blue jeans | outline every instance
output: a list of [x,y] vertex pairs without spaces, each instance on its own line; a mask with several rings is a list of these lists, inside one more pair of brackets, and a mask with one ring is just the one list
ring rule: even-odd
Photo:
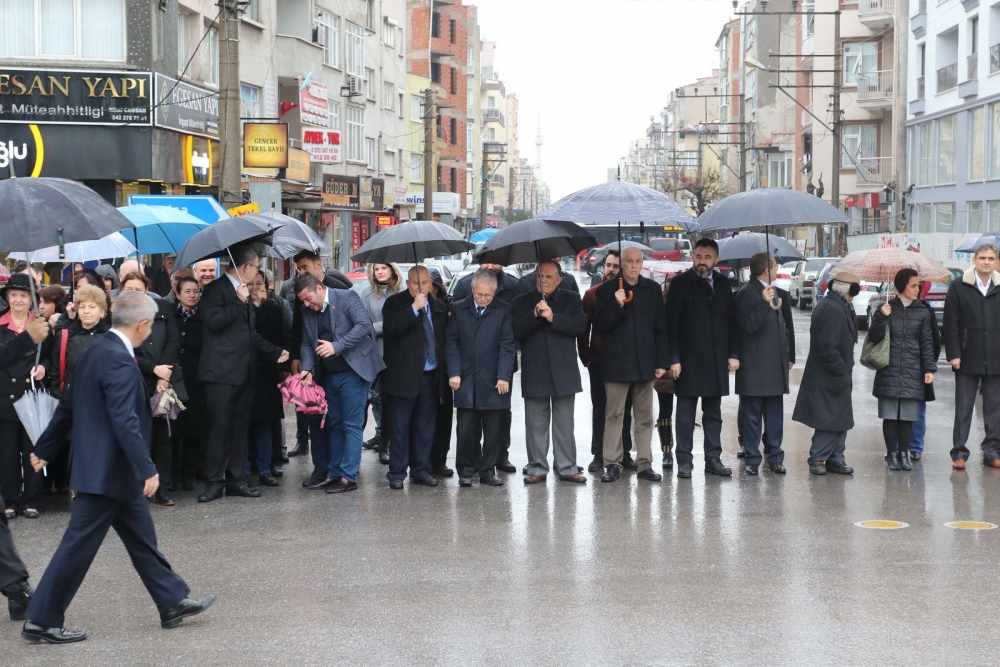
[[248,445],[245,451],[244,468],[244,475],[250,475],[252,471],[251,459],[256,465],[258,475],[271,472],[273,448],[274,421],[280,422],[280,420],[266,420],[264,421],[250,421],[248,431]]
[[360,464],[363,440],[363,426],[368,394],[371,384],[352,371],[324,374],[322,382],[326,395],[328,407],[325,429],[328,456],[327,479],[336,479],[342,477],[351,482],[356,482]]
[[919,409],[919,419],[913,423],[912,430],[912,436],[909,445],[910,452],[918,453],[922,455],[924,447],[924,443],[926,431],[926,402],[921,402]]

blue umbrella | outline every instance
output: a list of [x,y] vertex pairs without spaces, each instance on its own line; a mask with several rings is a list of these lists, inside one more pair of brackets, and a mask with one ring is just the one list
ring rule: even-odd
[[500,230],[493,228],[488,228],[475,232],[470,238],[470,242],[475,243],[486,242]]
[[211,224],[194,216],[179,208],[168,206],[132,205],[117,209],[135,225],[135,229],[122,230],[122,234],[141,252],[147,254],[176,253],[190,237]]

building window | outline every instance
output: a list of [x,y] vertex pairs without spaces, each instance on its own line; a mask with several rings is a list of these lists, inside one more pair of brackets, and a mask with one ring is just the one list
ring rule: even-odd
[[431,33],[433,38],[440,38],[440,26],[441,16],[439,12],[433,12],[432,17]]
[[449,191],[454,193],[458,193],[457,178],[457,169],[453,167],[450,170],[450,186]]
[[937,203],[935,206],[935,232],[952,233],[954,225],[954,213],[955,207],[954,203]]
[[204,43],[203,50],[204,56],[203,67],[205,83],[217,87],[219,82],[219,33],[217,28],[209,28],[209,34]]
[[261,117],[260,104],[260,96],[261,88],[248,84],[240,83],[240,114],[242,119],[257,118]]
[[399,119],[405,119],[405,93],[399,90],[398,95],[398,107]]
[[984,217],[983,219],[983,202],[979,201],[971,201],[966,203],[967,213],[967,232],[983,234],[985,231],[983,228]]
[[978,16],[973,16],[969,22],[968,42],[969,52],[967,68],[967,80],[978,80],[979,27],[979,20]]
[[364,56],[364,50],[365,32],[362,27],[350,22],[346,22],[346,70],[348,74],[359,77],[365,77]]
[[398,25],[391,18],[387,16],[383,18],[382,31],[382,43],[394,49],[396,45],[396,37],[398,30]]
[[323,64],[335,68],[340,68],[340,46],[339,42],[340,36],[340,17],[323,10],[317,10],[317,28],[319,32],[319,37],[323,50]]
[[985,175],[985,107],[979,107],[969,111],[969,180],[982,180]]
[[769,175],[767,187],[787,188],[791,187],[792,168],[792,155],[782,152],[769,157],[768,163],[769,171]]
[[745,96],[745,103],[748,109],[752,112],[756,110],[756,87],[757,69],[752,69],[745,74],[745,83],[746,87]]
[[457,128],[457,118],[450,118],[450,142],[453,146],[457,144],[458,129]]
[[397,156],[395,150],[386,149],[383,153],[383,159],[381,167],[382,172],[390,175],[394,175],[397,161]]
[[474,129],[472,123],[467,123],[467,130],[466,134],[467,142],[467,151],[471,151],[473,149],[474,141]]
[[422,111],[422,100],[420,96],[416,95],[410,95],[410,120],[413,122],[423,122]]
[[992,103],[989,108],[989,158],[990,162],[989,173],[989,178],[994,179],[1000,178],[1000,103]]
[[329,115],[329,127],[333,129],[340,129],[341,126],[340,121],[340,102],[328,101]]
[[878,42],[855,42],[851,43],[844,43],[843,48],[844,70],[844,85],[857,85],[858,76],[873,74],[878,71]]
[[364,141],[364,108],[347,105],[346,110],[346,160],[356,162],[365,162]]
[[865,124],[861,125],[845,125],[842,129],[843,150],[841,167],[846,168],[856,167],[856,161],[860,158],[872,158],[877,157],[877,126],[873,124]]
[[751,17],[746,23],[745,28],[745,42],[744,49],[748,51],[755,47],[756,35],[756,25],[755,18]]
[[457,85],[456,68],[449,68],[450,72],[450,93],[453,95],[457,94]]
[[437,84],[441,84],[441,63],[435,62],[431,64],[431,78],[432,82]]
[[192,37],[197,27],[197,17],[193,15],[179,12],[177,28],[178,36],[178,66],[177,70],[179,75],[184,73],[192,54],[193,44],[193,39],[201,39]]
[[467,65],[472,66],[474,65],[474,51],[472,46],[467,47]]
[[454,45],[457,41],[457,36],[456,21],[453,19],[450,20],[449,35],[449,42]]
[[376,161],[378,158],[375,139],[368,137],[364,138],[364,147],[365,159],[368,169],[374,170],[378,167]]
[[987,201],[988,217],[989,228],[985,230],[987,234],[1000,234],[1000,201]]
[[395,110],[395,106],[396,90],[394,84],[383,80],[382,89],[382,105],[384,109]]
[[424,164],[422,155],[411,153],[410,156],[411,161],[410,164],[410,182],[415,183],[423,183],[423,170]]
[[244,12],[243,17],[252,21],[259,22],[260,20],[260,4],[259,0],[247,0],[248,3]]
[[916,204],[913,209],[913,226],[918,233],[930,233],[932,224],[932,209],[930,205],[924,204]]
[[956,176],[955,162],[956,158],[956,114],[935,120],[938,145],[937,144],[938,163],[936,184],[954,184]]
[[365,8],[365,27],[369,30],[374,32],[374,0],[364,0]]
[[50,56],[121,61],[125,59],[125,0],[4,0],[0,5],[0,57],[45,57]]
[[370,68],[365,68],[366,96],[369,101],[376,101],[376,89],[375,74],[374,70]]
[[931,152],[932,146],[932,126],[930,122],[926,122],[916,126],[914,137],[915,144],[913,154],[915,161],[915,181],[917,186],[927,186],[932,185],[932,174],[931,170],[932,160]]

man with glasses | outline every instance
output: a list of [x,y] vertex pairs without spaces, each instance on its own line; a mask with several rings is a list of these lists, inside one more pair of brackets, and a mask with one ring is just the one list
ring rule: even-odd
[[[590,377],[590,394],[592,402],[592,431],[591,452],[593,459],[588,468],[589,472],[601,472],[603,468],[603,446],[607,398],[601,366],[603,339],[601,333],[592,327],[596,305],[596,292],[602,282],[587,289],[582,300],[582,306],[587,319],[587,326],[577,342],[580,360],[587,369]],[[631,432],[632,422],[632,392],[628,391],[623,417],[622,438],[623,457],[622,466],[631,470],[637,466],[631,456],[632,442]],[[603,282],[618,280],[620,272],[620,252],[616,250],[608,250],[603,265]]]
[[481,268],[472,279],[472,297],[453,303],[447,334],[446,350],[447,370],[457,412],[457,466],[460,487],[472,487],[473,476],[478,474],[481,485],[500,486],[504,482],[494,473],[503,433],[504,417],[510,409],[510,389],[516,356],[516,348],[509,305],[495,298],[497,282],[493,272]]
[[243,497],[260,497],[260,491],[249,486],[243,472],[248,426],[255,385],[258,354],[271,362],[284,363],[290,354],[268,342],[256,332],[254,310],[248,305],[249,291],[246,285],[259,272],[260,258],[253,246],[248,244],[230,247],[233,262],[224,275],[206,286],[199,307],[199,314],[203,322],[203,341],[198,377],[204,384],[210,422],[205,472],[208,478],[203,494],[198,498],[198,502],[212,502],[225,494]]

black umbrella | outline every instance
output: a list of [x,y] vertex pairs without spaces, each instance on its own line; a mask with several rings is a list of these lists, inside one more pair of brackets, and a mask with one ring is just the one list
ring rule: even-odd
[[698,230],[698,225],[686,211],[665,193],[646,187],[616,179],[578,191],[561,199],[544,210],[538,217],[547,220],[559,220],[585,224],[603,223],[608,224],[617,222],[627,224],[646,223],[657,225],[678,227],[677,231],[692,232]]
[[374,235],[360,247],[350,259],[359,263],[415,263],[430,257],[450,255],[467,251],[476,247],[453,228],[445,224],[433,221],[412,220],[388,228]]
[[1000,236],[992,235],[975,237],[964,240],[959,246],[955,248],[955,252],[973,253],[978,246],[984,243],[990,243],[1000,248]]
[[177,254],[176,265],[181,267],[188,266],[205,259],[221,256],[229,255],[232,260],[228,247],[239,244],[264,240],[284,224],[256,213],[219,220],[189,238]]
[[732,195],[714,204],[697,219],[702,232],[747,229],[767,229],[777,227],[844,223],[852,221],[834,206],[815,196],[804,192],[780,188],[760,188]]
[[766,251],[773,255],[779,263],[803,259],[803,255],[790,243],[782,237],[760,233],[744,232],[736,236],[719,241],[719,261],[749,260],[756,254]]
[[570,222],[545,220],[536,218],[514,223],[503,229],[489,239],[477,255],[479,263],[490,263],[503,265],[536,262],[577,254],[582,250],[598,245],[596,239],[581,226]]

